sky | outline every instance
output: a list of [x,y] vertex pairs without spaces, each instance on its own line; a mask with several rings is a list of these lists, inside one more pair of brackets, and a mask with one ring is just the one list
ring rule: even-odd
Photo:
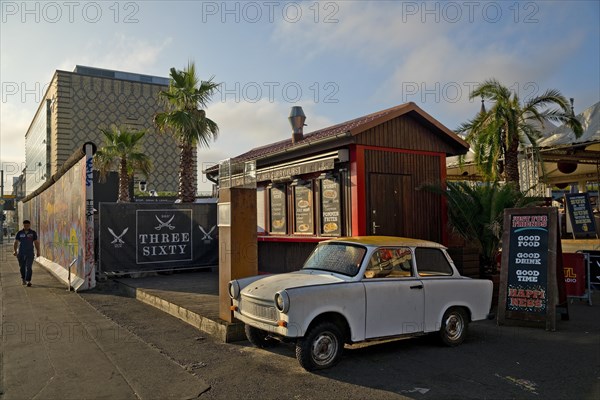
[[[475,115],[481,100],[468,97],[473,88],[485,79],[496,78],[525,100],[552,88],[575,100],[576,114],[600,100],[600,2],[594,1],[250,1],[0,1],[0,31],[0,168],[5,171],[5,193],[12,192],[12,178],[23,170],[25,159],[25,134],[55,70],[72,71],[76,64],[167,77],[171,67],[181,69],[194,60],[199,77],[221,83],[221,88],[207,108],[207,115],[220,126],[220,137],[208,148],[198,149],[200,166],[208,166],[256,147],[290,137],[291,129],[287,119],[291,106],[302,106],[307,116],[305,133],[411,101],[452,130]],[[199,190],[210,190],[210,183],[200,176]]]

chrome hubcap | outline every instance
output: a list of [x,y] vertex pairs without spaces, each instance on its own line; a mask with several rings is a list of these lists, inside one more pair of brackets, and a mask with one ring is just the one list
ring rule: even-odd
[[449,339],[453,340],[457,340],[462,335],[464,328],[464,322],[460,315],[456,314],[451,314],[447,319],[445,324],[446,328],[446,332]]
[[315,363],[320,365],[324,365],[329,363],[335,356],[337,352],[338,346],[338,342],[336,338],[332,333],[328,332],[322,332],[313,342],[311,348],[312,357]]

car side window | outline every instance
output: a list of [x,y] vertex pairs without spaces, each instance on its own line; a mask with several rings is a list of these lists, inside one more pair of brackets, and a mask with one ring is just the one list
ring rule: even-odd
[[420,276],[449,276],[453,274],[453,271],[443,251],[439,249],[431,248],[416,248],[415,253],[417,268]]
[[412,254],[410,248],[406,247],[384,247],[376,250],[371,257],[365,273],[365,278],[392,278],[409,277],[413,276],[412,267]]

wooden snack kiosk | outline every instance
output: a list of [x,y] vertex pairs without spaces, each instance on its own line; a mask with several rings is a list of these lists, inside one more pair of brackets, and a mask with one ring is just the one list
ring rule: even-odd
[[[286,272],[299,269],[306,258],[318,242],[335,237],[366,235],[387,235],[419,238],[447,244],[447,216],[446,201],[440,196],[418,188],[423,184],[446,182],[446,157],[466,153],[469,147],[466,142],[415,104],[410,102],[309,133],[302,133],[306,117],[300,107],[293,107],[289,119],[292,125],[292,134],[290,139],[255,148],[232,159],[232,163],[255,162],[256,172],[258,267],[260,272]],[[210,180],[217,181],[220,168],[214,167],[205,171]]]

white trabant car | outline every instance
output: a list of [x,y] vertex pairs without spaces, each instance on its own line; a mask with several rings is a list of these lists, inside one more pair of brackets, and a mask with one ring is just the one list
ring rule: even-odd
[[254,345],[262,348],[271,346],[279,340],[296,342],[296,355],[301,366],[307,370],[323,369],[335,365],[339,360],[345,343],[351,343],[396,337],[416,336],[437,331],[443,343],[453,347],[463,342],[469,322],[489,318],[492,295],[492,281],[461,277],[443,245],[418,239],[368,236],[331,240],[320,243],[306,261],[302,269],[296,272],[265,276],[258,276],[234,280],[229,283],[229,292],[235,317],[245,323],[245,330],[248,340]]

